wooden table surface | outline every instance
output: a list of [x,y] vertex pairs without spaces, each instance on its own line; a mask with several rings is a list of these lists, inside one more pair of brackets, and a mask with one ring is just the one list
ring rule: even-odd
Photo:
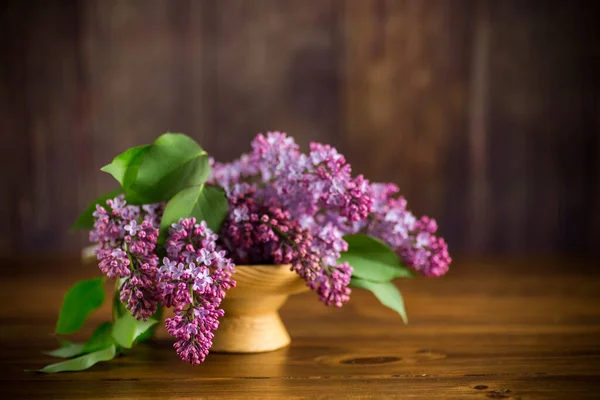
[[[1,312],[0,349],[2,398],[118,399],[149,398],[308,398],[539,399],[600,399],[600,270],[591,261],[545,258],[457,260],[447,277],[436,280],[421,278],[398,282],[405,296],[410,322],[406,327],[394,313],[379,305],[370,294],[356,290],[350,303],[341,310],[322,307],[311,293],[295,296],[283,307],[282,316],[294,341],[290,347],[269,353],[249,355],[211,354],[203,365],[194,368],[179,361],[163,328],[155,342],[141,345],[130,354],[83,372],[54,374],[26,373],[25,369],[38,368],[54,360],[40,352],[56,347],[55,338],[51,335],[64,290],[76,280],[97,275],[96,267],[80,265],[74,258],[2,260],[0,290]],[[110,313],[104,306],[85,327],[80,339]]]

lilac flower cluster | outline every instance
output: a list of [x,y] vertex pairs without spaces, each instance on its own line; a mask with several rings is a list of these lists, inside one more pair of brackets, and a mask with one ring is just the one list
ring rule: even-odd
[[272,198],[265,203],[254,197],[254,192],[251,188],[247,193],[230,198],[231,208],[229,215],[223,226],[219,241],[228,251],[236,264],[291,264],[291,269],[295,271],[306,281],[308,286],[317,292],[324,304],[340,306],[348,300],[350,291],[347,287],[351,276],[351,269],[346,263],[332,268],[313,250],[314,239],[307,228],[302,228],[297,220],[293,219],[291,213],[280,206]]
[[106,201],[111,211],[102,206],[98,205],[94,214],[95,219],[94,228],[90,233],[90,240],[99,244],[95,252],[99,261],[99,269],[110,278],[123,278],[120,288],[120,299],[136,318],[145,320],[156,312],[159,301],[154,285],[158,264],[158,258],[155,252],[158,236],[158,226],[164,206],[160,204],[150,205],[141,207],[128,205],[123,196],[119,196],[114,199]]
[[312,238],[307,229],[302,229],[297,221],[291,219],[290,213],[271,201],[264,205],[253,196],[253,192],[251,189],[248,193],[230,198],[230,212],[222,228],[219,241],[228,252],[236,264],[289,264],[298,259],[300,254],[309,256]]
[[203,362],[212,345],[213,333],[219,326],[218,318],[224,315],[224,311],[218,308],[227,291],[236,285],[231,277],[234,272],[234,266],[223,250],[218,250],[216,242],[217,236],[203,223],[197,224],[194,217],[182,220],[171,228],[167,240],[166,248],[168,256],[164,258],[157,277],[157,290],[164,306],[174,308],[174,316],[165,320],[168,333],[177,339],[174,348],[183,361],[196,365]]
[[[271,132],[266,135],[259,134],[252,142],[252,152],[243,156],[239,159],[227,164],[213,163],[213,180],[226,189],[229,195],[244,193],[250,187],[254,188],[257,196],[264,199],[276,199],[283,207],[294,211],[294,216],[314,217],[318,212],[330,211],[345,219],[356,221],[365,218],[371,209],[372,202],[368,182],[362,175],[352,178],[350,166],[342,155],[333,147],[316,143],[310,143],[311,152],[307,155],[301,153],[298,146],[292,138],[281,132]],[[247,184],[254,180],[255,184]]]
[[[300,153],[298,146],[292,138],[280,132],[271,132],[266,135],[259,134],[252,143],[252,152],[231,163],[226,164],[214,163],[212,181],[224,187],[230,199],[249,194],[259,203],[267,207],[279,207],[311,235],[311,239],[307,252],[317,261],[304,261],[291,267],[307,280],[307,285],[317,292],[324,304],[340,306],[349,299],[349,285],[352,269],[348,264],[336,264],[341,252],[347,250],[347,243],[341,238],[351,223],[363,220],[371,210],[373,201],[368,181],[361,175],[352,178],[350,165],[333,147],[311,142],[309,155]],[[247,212],[243,206],[234,208],[233,212],[242,213]],[[261,244],[263,252],[270,249]],[[265,257],[261,262],[268,262],[269,257]]]
[[107,201],[110,211],[99,205],[96,210],[94,228],[90,233],[90,240],[98,244],[96,251],[101,271],[111,278],[123,278],[119,288],[120,299],[136,318],[145,320],[155,313],[159,304],[174,308],[175,315],[165,321],[167,329],[177,340],[174,346],[178,354],[184,361],[194,364],[203,362],[212,344],[213,332],[218,326],[218,318],[223,315],[223,311],[218,308],[227,291],[236,284],[232,279],[234,266],[223,250],[217,250],[216,236],[204,223],[197,224],[195,218],[183,219],[169,230],[165,248],[168,256],[164,258],[161,267],[156,252],[158,229],[164,208],[163,204],[137,206],[127,205],[122,196]]
[[405,264],[426,276],[437,277],[444,275],[448,270],[451,259],[449,255],[447,245],[443,238],[434,236],[437,230],[437,224],[435,220],[425,216],[418,219],[406,208],[408,202],[402,197],[397,197],[398,187],[392,184],[371,184],[374,199],[373,210],[368,219],[354,223],[352,229],[352,233],[361,232],[380,239],[394,249]]

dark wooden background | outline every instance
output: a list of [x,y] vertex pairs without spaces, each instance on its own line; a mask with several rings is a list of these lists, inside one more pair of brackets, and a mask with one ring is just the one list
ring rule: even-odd
[[1,5],[0,146],[0,253],[76,251],[84,242],[84,235],[69,234],[66,229],[91,198],[113,187],[110,178],[98,169],[127,147],[149,142],[165,130],[189,133],[220,161],[230,159],[247,149],[253,135],[268,130],[286,130],[305,146],[311,139],[333,144],[346,154],[356,170],[375,180],[397,182],[415,212],[435,216],[454,253],[592,252],[600,242],[600,193],[599,18],[593,2],[510,0],[312,0],[115,0],[47,1],[9,0]]

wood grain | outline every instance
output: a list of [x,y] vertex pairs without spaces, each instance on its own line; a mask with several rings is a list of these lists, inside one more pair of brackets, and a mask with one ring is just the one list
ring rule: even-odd
[[[374,181],[395,181],[409,200],[409,204],[418,213],[429,212],[438,218],[446,196],[443,170],[452,147],[466,140],[466,108],[469,65],[470,1],[447,2],[397,1],[382,0],[348,0],[346,4],[344,29],[346,42],[344,58],[345,84],[343,102],[345,106],[344,148],[355,169],[369,172],[368,176]],[[463,190],[464,183],[457,182]]]
[[[2,12],[3,41],[9,45],[16,58],[3,67],[3,95],[7,96],[3,103],[2,155],[3,201],[0,207],[9,215],[3,215],[2,229],[10,239],[1,241],[3,246],[34,248],[36,243],[44,243],[49,246],[60,248],[65,234],[51,235],[52,226],[62,226],[77,215],[78,181],[81,177],[72,165],[73,155],[78,153],[77,122],[81,114],[79,98],[80,80],[78,64],[80,59],[76,44],[78,40],[77,29],[78,8],[72,7],[60,10],[65,1],[51,1],[36,7],[33,1],[15,2],[9,1],[6,14]],[[29,28],[22,32],[23,24]],[[57,182],[70,182],[59,186]]]
[[[57,345],[51,334],[64,289],[76,280],[96,274],[95,268],[78,265],[76,258],[26,259],[22,258],[2,260],[0,287],[0,302],[5,305],[0,311],[0,390],[13,399],[178,398],[313,398],[352,399],[357,398],[490,399],[593,399],[598,397],[600,374],[600,276],[595,263],[569,258],[475,259],[458,260],[449,274],[441,279],[398,280],[406,302],[411,324],[403,326],[398,316],[382,306],[368,293],[356,289],[350,303],[341,309],[325,308],[311,292],[291,297],[280,312],[292,338],[291,346],[274,352],[248,355],[211,354],[204,365],[192,368],[179,360],[164,329],[159,330],[157,340],[133,350],[131,354],[94,367],[87,372],[50,375],[24,373],[24,369],[41,367],[53,359],[40,353]],[[110,314],[106,304],[75,338],[81,339]],[[18,269],[18,274],[10,279],[9,268]]]
[[258,0],[251,2],[240,0],[218,2],[215,61],[217,74],[215,91],[216,115],[216,141],[214,151],[215,157],[226,160],[234,158],[250,150],[249,142],[257,133],[272,130],[286,131],[296,136],[301,145],[306,146],[310,140],[332,141],[337,133],[338,113],[338,54],[340,50],[337,21],[340,2],[329,0],[310,2],[299,0]]

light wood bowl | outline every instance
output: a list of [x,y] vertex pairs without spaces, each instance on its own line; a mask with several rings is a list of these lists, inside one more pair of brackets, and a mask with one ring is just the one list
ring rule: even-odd
[[[216,331],[211,351],[217,352],[240,353],[251,353],[272,351],[289,345],[290,337],[279,315],[278,311],[290,295],[308,291],[306,284],[295,272],[290,271],[290,265],[255,265],[251,266],[236,266],[236,271],[232,278],[236,281],[236,286],[227,292],[226,296],[221,305],[225,312]],[[94,246],[83,248],[82,259],[87,262],[95,261]]]
[[307,291],[306,283],[295,272],[291,271],[289,265],[258,265],[254,266],[236,266],[236,272],[233,276],[237,286],[228,291],[221,305],[225,313],[215,334],[211,351],[235,353],[251,353],[271,351],[287,346],[290,342],[290,337],[279,315],[278,311],[290,295]]

